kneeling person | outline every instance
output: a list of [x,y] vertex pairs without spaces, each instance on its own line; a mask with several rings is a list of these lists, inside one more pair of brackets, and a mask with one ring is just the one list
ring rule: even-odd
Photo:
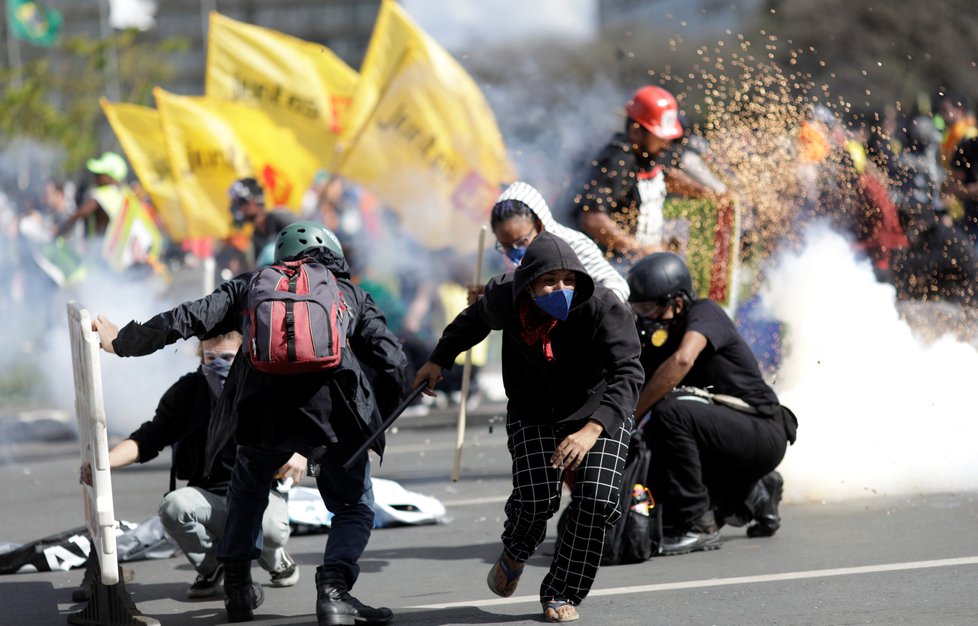
[[[160,504],[159,514],[164,528],[179,546],[197,573],[197,579],[186,591],[190,598],[210,597],[218,592],[225,572],[216,555],[228,513],[226,496],[235,460],[236,446],[233,441],[226,445],[209,475],[205,474],[204,456],[212,409],[220,396],[228,372],[242,339],[238,331],[201,341],[198,350],[202,365],[195,371],[184,375],[165,392],[158,405],[154,418],[144,423],[126,439],[113,447],[109,454],[110,468],[115,469],[152,460],[167,446],[173,446],[170,488]],[[258,563],[271,574],[272,587],[294,586],[299,578],[299,569],[285,548],[291,533],[285,496],[273,489],[270,493],[262,522],[264,545]],[[304,476],[306,461],[300,454],[294,454],[278,472],[280,479],[291,478],[297,483]],[[187,487],[176,488],[175,479],[188,480]],[[90,468],[83,468],[83,479],[90,483]]]
[[695,299],[689,270],[680,258],[670,253],[656,253],[639,260],[629,272],[630,301],[642,339],[642,362],[647,376],[635,410],[636,417],[650,413],[643,431],[652,451],[650,482],[656,502],[663,506],[664,539],[661,551],[665,555],[720,548],[719,525],[757,522],[747,530],[750,536],[771,536],[781,524],[777,509],[783,482],[775,470],[785,454],[787,441],[794,442],[797,422],[762,377],[755,357],[729,317],[716,303],[708,299]]

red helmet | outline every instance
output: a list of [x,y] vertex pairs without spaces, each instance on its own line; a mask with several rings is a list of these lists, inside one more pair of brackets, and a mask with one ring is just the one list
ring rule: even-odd
[[664,139],[676,139],[682,135],[683,130],[678,118],[678,106],[674,96],[662,88],[651,85],[638,89],[625,106],[625,111],[628,116],[655,136]]

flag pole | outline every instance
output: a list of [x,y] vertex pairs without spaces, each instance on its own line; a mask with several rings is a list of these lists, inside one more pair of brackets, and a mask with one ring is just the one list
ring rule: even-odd
[[[472,349],[470,348],[465,354],[461,387],[455,454],[451,478],[453,482],[459,481],[462,450],[466,425],[467,411],[467,402],[470,386],[472,363]],[[480,285],[486,233],[486,226],[482,225],[479,234],[474,284]]]

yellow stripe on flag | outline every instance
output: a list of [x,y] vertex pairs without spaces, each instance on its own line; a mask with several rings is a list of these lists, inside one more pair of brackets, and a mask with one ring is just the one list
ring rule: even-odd
[[370,41],[357,88],[339,143],[333,172],[363,185],[400,214],[404,227],[423,244],[431,248],[454,247],[468,252],[475,249],[479,229],[488,219],[488,215],[502,185],[516,178],[494,115],[475,82],[450,55],[411,21],[396,1],[384,0]]
[[229,236],[231,221],[227,191],[234,180],[244,176],[255,176],[264,187],[266,204],[269,209],[285,207],[297,211],[319,165],[317,158],[302,145],[290,129],[280,127],[262,110],[243,104],[215,101],[208,98],[177,96],[156,88],[154,92],[161,114],[172,166],[178,180],[178,191],[183,204],[187,208],[186,219],[191,236]]
[[100,105],[141,184],[150,197],[161,218],[170,238],[175,241],[183,241],[188,235],[183,212],[175,185],[167,153],[159,112],[153,108],[132,104],[108,102],[105,98],[100,98]]
[[262,109],[279,125],[293,129],[305,147],[317,156],[322,165],[327,165],[332,158],[337,134],[342,130],[344,113],[349,106],[358,78],[357,73],[325,46],[288,36],[277,31],[240,22],[213,12],[210,17],[205,85],[205,95],[215,100],[245,102]]

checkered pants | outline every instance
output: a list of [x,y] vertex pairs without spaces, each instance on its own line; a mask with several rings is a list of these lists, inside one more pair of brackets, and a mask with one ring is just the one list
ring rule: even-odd
[[[568,508],[566,528],[558,538],[555,554],[549,572],[542,581],[540,593],[542,603],[558,597],[578,604],[588,595],[600,563],[606,528],[618,520],[621,482],[632,422],[631,417],[612,437],[603,432],[575,472],[575,482],[572,501]],[[557,511],[560,503],[562,470],[551,467],[550,459],[559,444],[572,430],[563,425],[522,425],[511,417],[507,425],[509,450],[512,456],[513,491],[505,507],[506,519],[502,536],[504,551],[511,559],[523,562],[529,559],[544,539],[548,521]]]

